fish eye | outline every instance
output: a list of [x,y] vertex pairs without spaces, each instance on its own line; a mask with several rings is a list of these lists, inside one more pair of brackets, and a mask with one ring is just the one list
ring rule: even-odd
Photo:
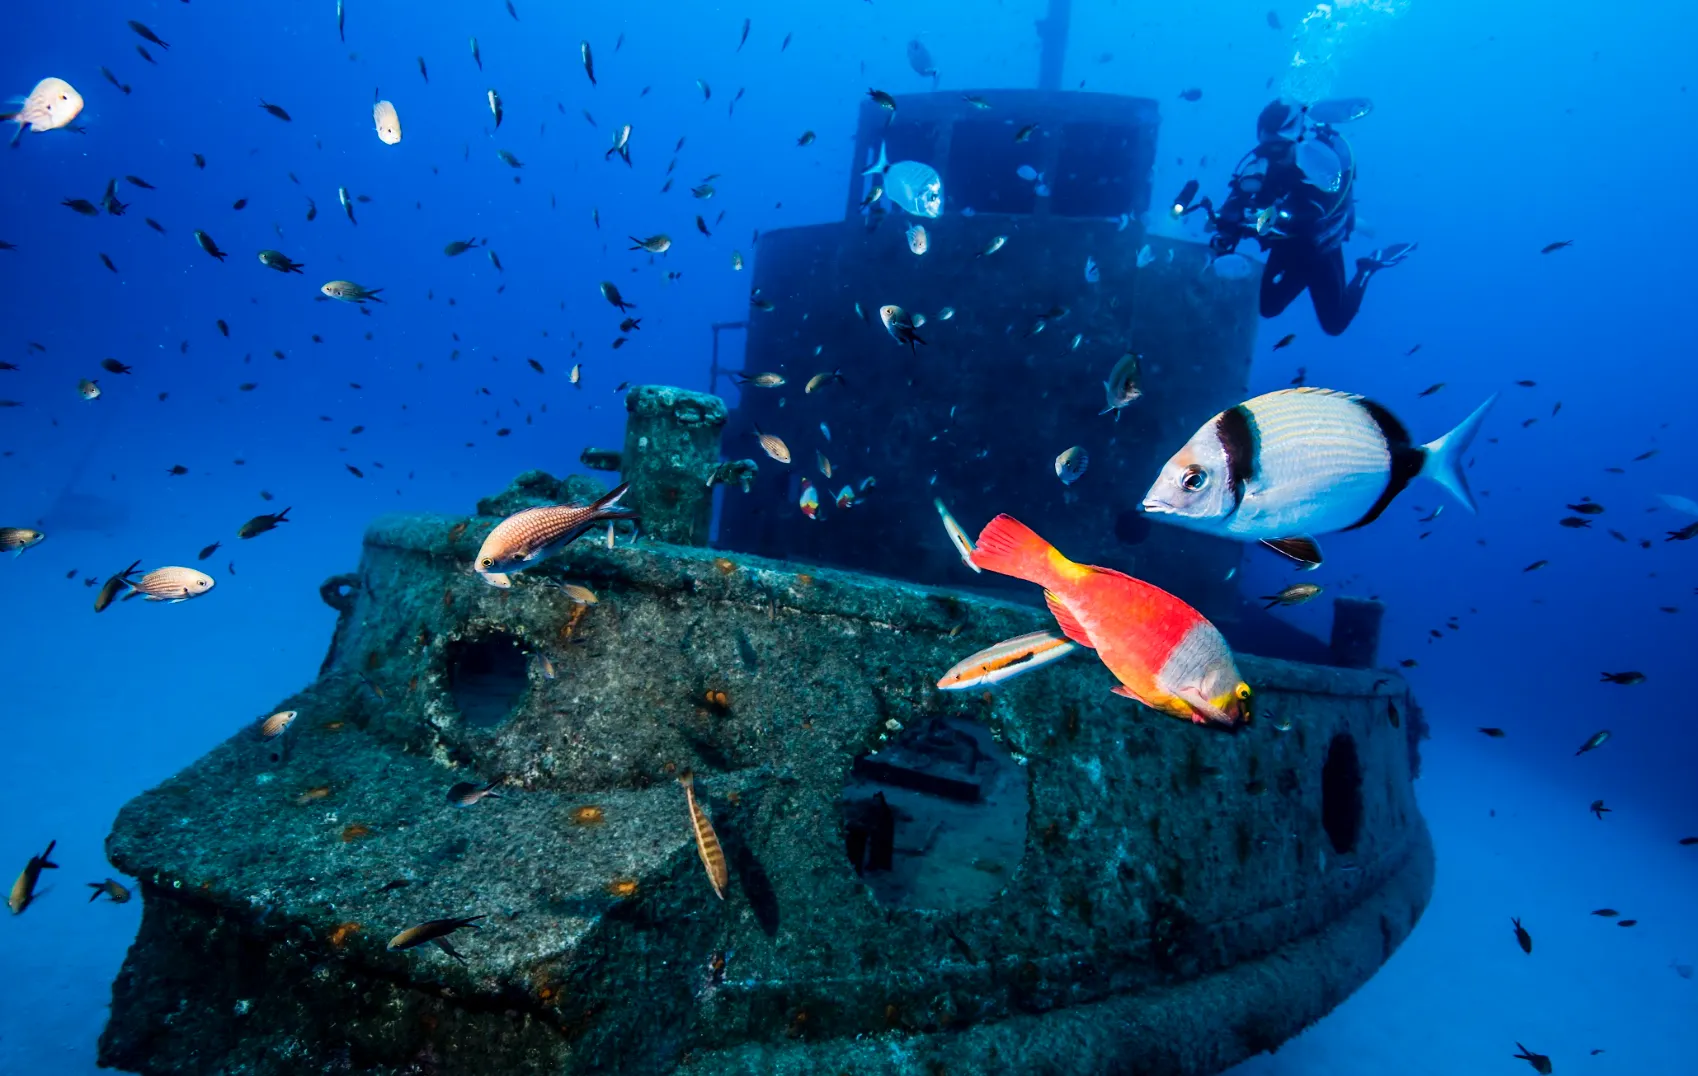
[[480,561],[481,567],[488,568],[493,566],[494,562],[493,558],[485,557]]
[[1240,683],[1235,690],[1235,697],[1241,701],[1248,701],[1252,696],[1252,691],[1248,684]]
[[1189,492],[1198,492],[1206,487],[1208,480],[1208,475],[1200,466],[1193,464],[1187,468],[1179,480],[1180,487]]

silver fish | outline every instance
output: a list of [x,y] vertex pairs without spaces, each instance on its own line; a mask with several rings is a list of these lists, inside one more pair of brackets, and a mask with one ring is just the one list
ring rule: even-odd
[[1425,445],[1414,445],[1402,424],[1384,407],[1354,394],[1303,386],[1259,396],[1212,418],[1169,460],[1143,500],[1144,510],[1191,529],[1246,541],[1260,541],[1307,566],[1320,563],[1320,553],[1309,535],[1358,528],[1374,521],[1415,476],[1425,476],[1440,484],[1472,512],[1476,507],[1463,470],[1465,456],[1496,396],[1487,400],[1452,431]]
[[82,97],[69,83],[59,78],[49,77],[39,81],[17,111],[0,114],[0,121],[11,120],[19,125],[12,141],[14,145],[26,129],[41,132],[63,128],[72,123],[80,113],[84,104]]
[[629,491],[629,484],[622,484],[590,505],[552,505],[525,509],[501,521],[483,541],[475,562],[475,570],[491,585],[504,588],[512,585],[507,573],[521,571],[558,552],[602,519],[635,519],[633,510],[618,507],[618,502]]
[[916,161],[900,161],[893,164],[888,162],[885,144],[881,142],[878,158],[874,165],[861,174],[869,176],[882,176],[884,195],[910,215],[934,219],[941,215],[942,199],[942,182],[938,172],[929,165]]
[[908,343],[912,352],[917,353],[914,344],[927,342],[916,334],[920,322],[898,306],[886,305],[880,308],[879,313],[882,322],[892,337],[900,343]]
[[1117,421],[1121,410],[1142,397],[1141,378],[1138,356],[1128,351],[1115,364],[1104,383],[1107,400],[1106,408],[1099,414],[1114,413]]
[[373,106],[373,116],[375,128],[380,141],[387,145],[396,145],[402,140],[401,129],[397,111],[391,102],[379,99]]
[[916,223],[907,230],[906,237],[909,248],[914,255],[924,255],[929,248],[929,238],[925,226]]
[[1059,479],[1066,485],[1072,485],[1085,473],[1089,462],[1088,452],[1081,446],[1075,445],[1058,455],[1054,462],[1055,471]]
[[16,556],[44,540],[45,534],[37,530],[26,528],[0,527],[0,552],[11,552]]
[[932,78],[935,90],[938,79],[938,71],[926,45],[917,38],[908,43],[906,51],[907,59],[911,67],[919,76]]

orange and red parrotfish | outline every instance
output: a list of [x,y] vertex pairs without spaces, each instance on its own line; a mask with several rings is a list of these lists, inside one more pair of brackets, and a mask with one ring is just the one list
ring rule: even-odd
[[1000,514],[983,529],[972,557],[977,567],[1042,585],[1048,606],[1068,640],[1092,649],[1121,683],[1113,691],[1166,714],[1199,723],[1233,726],[1250,722],[1252,691],[1239,674],[1227,642],[1209,621],[1180,599],[1152,585],[1111,569],[1072,562],[1028,527],[1009,516]]

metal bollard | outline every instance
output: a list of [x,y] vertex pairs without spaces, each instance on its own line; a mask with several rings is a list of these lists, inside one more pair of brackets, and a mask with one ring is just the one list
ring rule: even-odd
[[670,386],[644,385],[631,387],[626,396],[628,415],[624,448],[620,456],[622,478],[632,486],[624,503],[641,514],[640,532],[657,540],[683,545],[707,545],[712,513],[712,492],[707,479],[719,464],[721,433],[727,417],[726,405],[719,397]]

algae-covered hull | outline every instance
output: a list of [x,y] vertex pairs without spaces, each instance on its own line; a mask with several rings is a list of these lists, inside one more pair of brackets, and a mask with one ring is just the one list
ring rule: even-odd
[[[389,517],[371,526],[357,573],[325,585],[341,617],[320,679],[277,707],[301,712],[288,734],[270,742],[247,730],[122,810],[107,848],[116,866],[143,879],[144,924],[116,985],[101,1063],[144,1073],[1030,1072],[1211,1074],[1293,1035],[1363,983],[1412,929],[1430,893],[1433,853],[1411,789],[1418,711],[1397,675],[1242,658],[1261,707],[1255,724],[1233,734],[1174,721],[1109,693],[1112,677],[1085,653],[985,692],[938,692],[938,675],[974,648],[1051,625],[1042,610],[858,575],[662,543],[583,540],[503,592],[465,570],[500,512],[591,491],[536,475],[473,517]],[[722,900],[704,874],[678,776],[688,770],[723,843],[731,880]],[[484,914],[453,941],[464,963],[431,946],[391,953],[388,939],[423,919]],[[499,796],[452,807],[446,790],[459,782],[498,783]],[[549,583],[587,585],[593,606]]]

